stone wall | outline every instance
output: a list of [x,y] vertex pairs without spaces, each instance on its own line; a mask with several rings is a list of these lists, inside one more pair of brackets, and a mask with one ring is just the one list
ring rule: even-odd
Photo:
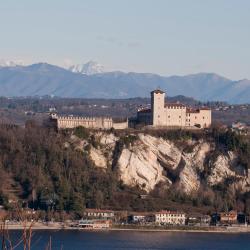
[[172,105],[170,107],[170,105],[165,108],[165,122],[166,126],[175,126],[184,127],[186,124],[186,107],[181,105],[176,104],[176,106]]
[[113,128],[118,129],[126,129],[128,126],[128,121],[124,122],[118,122],[114,123],[112,118],[102,117],[84,117],[76,116],[78,117],[72,116],[59,116],[55,114],[51,115],[52,120],[56,121],[56,125],[58,129],[62,129],[73,128],[80,126],[82,126],[86,128],[99,129],[109,129]]
[[207,109],[200,109],[198,110],[192,111],[188,111],[187,113],[186,126],[198,126],[201,128],[206,128],[211,126],[211,110]]
[[119,130],[120,129],[124,129],[128,128],[128,120],[124,122],[113,122],[113,128]]

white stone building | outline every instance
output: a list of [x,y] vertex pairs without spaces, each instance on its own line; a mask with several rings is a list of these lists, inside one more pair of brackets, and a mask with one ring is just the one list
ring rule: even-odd
[[185,225],[185,221],[186,217],[185,213],[173,211],[168,211],[165,210],[155,213],[155,223],[161,225]]
[[85,217],[92,218],[105,218],[103,219],[113,218],[114,216],[114,211],[109,210],[93,209],[85,209],[84,214]]
[[110,128],[119,129],[124,129],[128,128],[128,120],[127,120],[123,122],[114,122],[113,118],[107,117],[91,117],[71,116],[60,116],[54,113],[55,114],[51,114],[51,119],[56,122],[56,127],[59,129],[75,128],[81,126],[86,127],[84,128],[99,129],[112,129]]
[[189,127],[206,128],[211,125],[211,110],[207,108],[192,109],[180,103],[165,103],[165,92],[159,90],[155,90],[151,92],[151,109],[147,108],[143,108],[138,110],[137,115],[137,121],[146,125],[150,125],[154,127]]

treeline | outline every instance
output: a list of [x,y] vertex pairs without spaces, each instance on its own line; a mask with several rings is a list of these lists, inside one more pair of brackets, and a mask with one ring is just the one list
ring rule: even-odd
[[29,208],[43,210],[49,212],[72,212],[74,216],[81,217],[85,208],[103,208],[121,210],[141,210],[154,209],[148,205],[152,202],[140,199],[140,194],[144,192],[137,188],[131,188],[124,185],[118,178],[117,168],[110,167],[105,171],[95,167],[88,154],[88,147],[83,148],[83,150],[76,150],[74,146],[69,143],[72,132],[80,138],[85,139],[93,146],[98,146],[93,136],[85,128],[78,128],[73,131],[71,130],[58,132],[53,129],[42,127],[31,121],[28,121],[24,128],[16,126],[12,127],[0,126],[0,204],[9,210],[13,209],[16,205]]

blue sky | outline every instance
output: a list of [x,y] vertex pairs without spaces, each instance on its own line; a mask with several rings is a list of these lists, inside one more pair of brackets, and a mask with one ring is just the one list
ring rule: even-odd
[[94,60],[100,62],[108,69],[143,72],[151,72],[166,75],[181,75],[200,72],[215,72],[229,78],[234,79],[250,78],[250,0],[244,0],[139,0],[0,0],[0,58],[9,59],[21,59],[27,63],[40,62],[48,62],[53,64],[64,65],[71,62],[78,63]]

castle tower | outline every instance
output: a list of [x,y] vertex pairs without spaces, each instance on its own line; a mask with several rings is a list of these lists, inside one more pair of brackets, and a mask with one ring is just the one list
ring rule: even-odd
[[154,126],[163,126],[165,123],[165,92],[162,91],[158,89],[151,92],[151,106],[152,124]]

